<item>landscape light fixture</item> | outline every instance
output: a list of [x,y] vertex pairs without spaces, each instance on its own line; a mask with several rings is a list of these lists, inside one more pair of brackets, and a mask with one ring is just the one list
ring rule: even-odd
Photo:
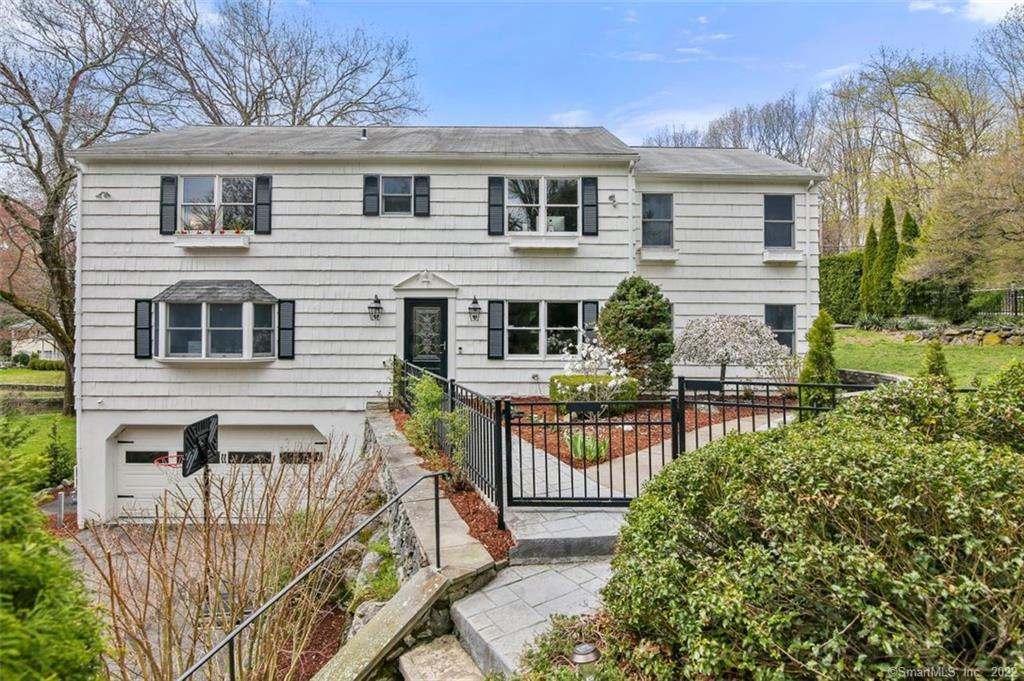
[[576,665],[577,670],[585,681],[593,681],[595,677],[597,663],[600,658],[600,653],[594,645],[589,643],[580,643],[574,647],[571,660]]
[[383,309],[379,296],[375,294],[372,302],[367,307],[371,321],[378,321],[380,320]]
[[482,312],[482,309],[480,305],[476,296],[474,296],[472,301],[469,306],[468,310],[470,317],[471,321],[475,322],[479,320]]

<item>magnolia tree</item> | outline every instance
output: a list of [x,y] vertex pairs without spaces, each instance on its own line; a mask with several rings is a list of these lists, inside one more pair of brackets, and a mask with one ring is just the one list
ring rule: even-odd
[[574,400],[608,401],[613,400],[618,390],[629,379],[628,370],[623,361],[625,349],[613,349],[606,347],[599,335],[584,338],[576,354],[567,354],[563,356],[565,363],[565,375],[575,377],[575,383],[564,383],[558,387],[564,393],[569,393]]
[[773,331],[756,317],[729,315],[714,315],[691,320],[684,325],[677,339],[674,359],[682,363],[702,365],[720,365],[720,379],[725,381],[727,366],[732,365],[760,368],[779,365],[790,353],[788,348],[778,343]]

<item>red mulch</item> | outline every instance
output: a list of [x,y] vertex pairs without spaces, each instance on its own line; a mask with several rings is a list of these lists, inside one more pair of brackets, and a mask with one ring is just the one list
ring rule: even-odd
[[[635,453],[670,440],[672,433],[670,407],[666,404],[641,406],[622,415],[602,415],[595,424],[573,420],[572,434],[583,432],[588,443],[596,438],[608,442],[608,448],[599,459],[604,461]],[[547,398],[514,398],[513,402],[523,415],[520,419],[512,421],[513,434],[577,469],[593,466],[597,462],[572,457],[568,439],[570,432],[568,414],[558,414],[555,405],[545,404]],[[766,409],[747,407],[716,407],[712,410],[705,407],[697,409],[687,407],[685,417],[685,432],[741,417],[749,417],[755,413],[766,414]],[[772,402],[782,404],[786,398],[772,398]]]
[[77,513],[72,511],[64,513],[64,527],[59,527],[58,522],[58,514],[55,513],[47,515],[47,530],[54,536],[60,539],[68,538],[73,536],[78,532],[77,521]]
[[[295,681],[309,681],[337,652],[341,645],[341,636],[346,620],[346,614],[343,608],[336,607],[329,610],[322,611],[311,632],[311,638],[305,650],[301,652],[295,673],[291,678]],[[278,654],[277,678],[284,678],[292,662],[292,651],[282,650]]]
[[[470,536],[481,542],[494,560],[503,560],[507,558],[509,548],[515,543],[509,530],[500,530],[497,526],[497,514],[480,496],[471,485],[468,489],[456,490],[447,480],[442,480],[441,485],[446,495],[460,516],[467,524]],[[418,449],[417,453],[423,460],[421,467],[432,471],[452,469],[451,463],[446,456],[442,455],[430,458],[424,456]],[[407,413],[395,410],[391,412],[397,429],[404,434],[406,426],[411,417]]]

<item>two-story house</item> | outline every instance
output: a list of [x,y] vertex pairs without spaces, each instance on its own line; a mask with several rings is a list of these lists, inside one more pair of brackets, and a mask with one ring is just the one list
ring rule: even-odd
[[546,379],[563,369],[562,351],[592,323],[618,282],[636,272],[657,283],[673,303],[675,323],[717,312],[763,317],[795,351],[817,311],[817,173],[744,149],[631,148],[602,128],[479,128],[475,127],[303,128],[190,127],[80,150],[77,389],[80,520],[149,512],[168,480],[152,459],[181,449],[182,426],[215,412],[221,419],[222,466],[301,462],[334,434],[358,435],[365,403],[389,391],[388,359],[396,354],[490,395],[536,394],[546,390]]

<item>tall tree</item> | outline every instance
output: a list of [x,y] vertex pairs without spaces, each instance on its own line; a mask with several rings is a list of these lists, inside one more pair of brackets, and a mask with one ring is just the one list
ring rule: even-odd
[[899,247],[894,210],[891,201],[887,196],[883,210],[878,247],[871,270],[870,299],[869,312],[884,316],[892,316],[897,312],[898,306],[893,284]]
[[138,43],[158,64],[157,76],[150,84],[166,104],[157,112],[174,123],[204,123],[216,125],[292,125],[395,124],[420,111],[415,83],[415,64],[406,41],[374,36],[359,28],[343,36],[320,25],[310,16],[290,17],[277,10],[274,0],[220,0],[212,12],[197,0],[154,0],[147,31]]
[[1015,130],[1019,139],[1024,139],[1024,3],[1015,5],[995,27],[982,33],[978,40],[979,48],[987,58],[985,66],[1006,100],[1015,120]]
[[[16,267],[0,277],[0,298],[41,325],[53,338],[65,361],[64,414],[74,412],[75,316],[75,243],[71,220],[77,171],[67,152],[76,147],[87,147],[112,136],[140,131],[129,119],[132,109],[143,104],[140,88],[151,62],[129,48],[142,27],[142,0],[18,0],[3,13],[0,45],[0,160],[8,168],[0,186],[0,222],[5,248],[17,251]],[[27,283],[38,279],[27,272],[34,269],[47,283],[43,292]]]
[[859,293],[861,312],[868,315],[872,306],[872,279],[871,274],[873,270],[875,260],[878,246],[878,241],[874,223],[869,228],[865,242],[863,253],[863,262],[861,272],[860,289]]
[[915,283],[904,281],[903,276],[916,254],[917,247],[916,243],[920,235],[919,227],[911,212],[906,210],[903,216],[900,234],[900,241],[898,249],[894,280],[893,281],[899,303],[899,309],[904,314],[908,314],[914,311],[918,299],[917,291],[918,287]]

